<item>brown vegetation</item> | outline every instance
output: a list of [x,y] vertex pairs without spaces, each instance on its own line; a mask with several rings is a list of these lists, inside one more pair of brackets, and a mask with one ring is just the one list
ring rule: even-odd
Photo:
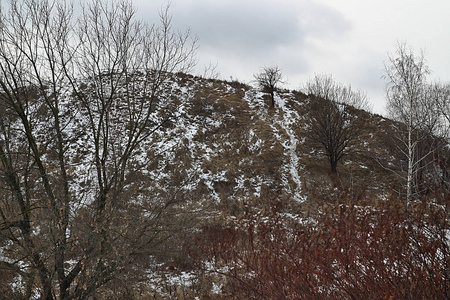
[[189,248],[199,267],[208,267],[205,272],[222,276],[221,290],[217,298],[256,299],[443,299],[450,297],[450,263],[448,238],[449,194],[445,206],[435,206],[424,203],[417,205],[414,211],[408,214],[404,208],[394,204],[396,200],[392,199],[379,207],[365,206],[331,205],[310,215],[294,216],[282,213],[274,205],[272,213],[265,214],[248,208],[241,218],[218,224],[209,224],[195,237]]

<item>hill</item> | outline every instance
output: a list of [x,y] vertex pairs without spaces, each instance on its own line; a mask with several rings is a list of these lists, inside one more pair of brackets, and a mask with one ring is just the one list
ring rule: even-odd
[[[77,295],[92,293],[101,298],[145,298],[151,296],[165,298],[222,297],[239,292],[225,269],[242,267],[243,260],[234,261],[243,253],[263,253],[267,250],[277,257],[253,257],[251,263],[273,259],[282,259],[279,263],[305,261],[305,257],[283,259],[285,247],[274,246],[270,237],[280,238],[280,244],[290,243],[290,237],[315,249],[330,251],[336,242],[356,236],[372,236],[381,232],[388,238],[374,241],[388,249],[395,238],[404,242],[409,239],[397,231],[391,236],[390,225],[403,226],[397,219],[404,217],[401,199],[402,181],[396,174],[401,172],[404,160],[393,143],[401,125],[383,117],[361,110],[351,110],[360,127],[358,139],[350,146],[352,151],[340,162],[337,173],[332,172],[321,147],[309,138],[309,120],[316,98],[298,91],[281,90],[276,93],[275,108],[270,108],[268,95],[246,84],[194,77],[183,73],[165,73],[157,91],[152,90],[151,75],[137,72],[133,74],[107,74],[61,86],[57,93],[38,87],[30,86],[17,91],[17,98],[2,94],[1,184],[2,214],[1,257],[5,268],[1,271],[5,294],[14,297],[33,293],[47,275],[65,270],[57,276],[71,281],[65,285]],[[333,291],[335,282],[328,277],[326,281],[308,282],[327,295],[345,295]],[[423,206],[430,210],[420,215],[445,221],[449,218],[440,216],[447,206]],[[443,241],[440,231],[428,239],[420,240],[423,245]],[[246,282],[249,270],[241,271],[231,278]],[[433,193],[423,203],[441,203]],[[252,234],[255,228],[255,244],[248,244],[247,234]],[[368,251],[358,238],[352,245]],[[294,272],[319,272],[308,267]],[[435,254],[433,263],[441,263],[443,258]],[[296,234],[309,231],[306,240]],[[230,248],[239,251],[224,258]],[[16,271],[19,264],[30,274]],[[388,207],[400,208],[392,216]],[[339,224],[354,228],[351,234]],[[318,258],[316,251],[306,256]],[[435,247],[446,247],[446,242]],[[420,281],[427,277],[413,278]]]
[[[178,106],[171,119],[170,127],[155,133],[148,147],[154,149],[154,156],[161,162],[154,178],[180,178],[169,185],[180,186],[184,192],[196,195],[195,199],[225,207],[235,206],[244,201],[258,201],[273,198],[288,199],[289,205],[321,201],[324,197],[330,200],[338,198],[337,191],[351,191],[356,199],[363,200],[386,199],[392,192],[395,181],[393,174],[382,167],[380,161],[394,165],[396,158],[391,155],[389,147],[395,126],[391,120],[363,111],[356,111],[362,128],[351,155],[344,158],[337,175],[329,172],[328,163],[320,146],[308,138],[308,120],[312,99],[300,92],[283,90],[276,94],[276,105],[274,109],[270,108],[268,96],[256,89],[241,83],[211,80],[180,74],[174,78],[173,97],[177,98]],[[173,136],[172,142],[166,142]]]

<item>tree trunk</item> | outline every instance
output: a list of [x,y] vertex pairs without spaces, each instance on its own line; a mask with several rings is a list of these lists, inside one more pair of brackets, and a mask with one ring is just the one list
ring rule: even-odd
[[273,89],[270,91],[271,99],[271,105],[273,109],[275,106],[274,94],[274,90]]
[[413,180],[414,152],[414,148],[413,150],[414,145],[412,140],[413,120],[413,100],[411,96],[410,98],[409,109],[408,132],[408,159],[407,182],[407,186],[406,205],[408,212],[409,210],[409,206],[412,199],[413,189]]

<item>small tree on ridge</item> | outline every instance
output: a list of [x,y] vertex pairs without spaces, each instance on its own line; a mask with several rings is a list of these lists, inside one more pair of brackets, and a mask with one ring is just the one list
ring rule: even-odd
[[273,109],[275,105],[274,94],[275,90],[277,89],[277,85],[283,82],[282,79],[283,78],[282,74],[282,70],[277,66],[270,67],[263,67],[260,73],[253,75],[259,87],[265,92],[270,94],[271,100],[271,106]]

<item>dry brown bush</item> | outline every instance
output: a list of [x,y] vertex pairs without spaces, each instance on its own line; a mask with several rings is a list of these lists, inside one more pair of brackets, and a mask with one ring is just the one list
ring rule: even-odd
[[233,220],[225,224],[206,225],[194,241],[194,247],[189,248],[192,256],[202,265],[206,260],[213,264],[212,272],[223,276],[222,296],[238,299],[434,299],[445,299],[450,297],[450,247],[448,239],[449,229],[449,195],[445,206],[436,206],[424,203],[416,206],[409,214],[401,205],[385,205],[378,208],[342,205],[331,206],[317,213],[317,217],[294,218],[280,213],[275,205],[271,214],[263,214],[247,209],[247,213],[240,220]]

